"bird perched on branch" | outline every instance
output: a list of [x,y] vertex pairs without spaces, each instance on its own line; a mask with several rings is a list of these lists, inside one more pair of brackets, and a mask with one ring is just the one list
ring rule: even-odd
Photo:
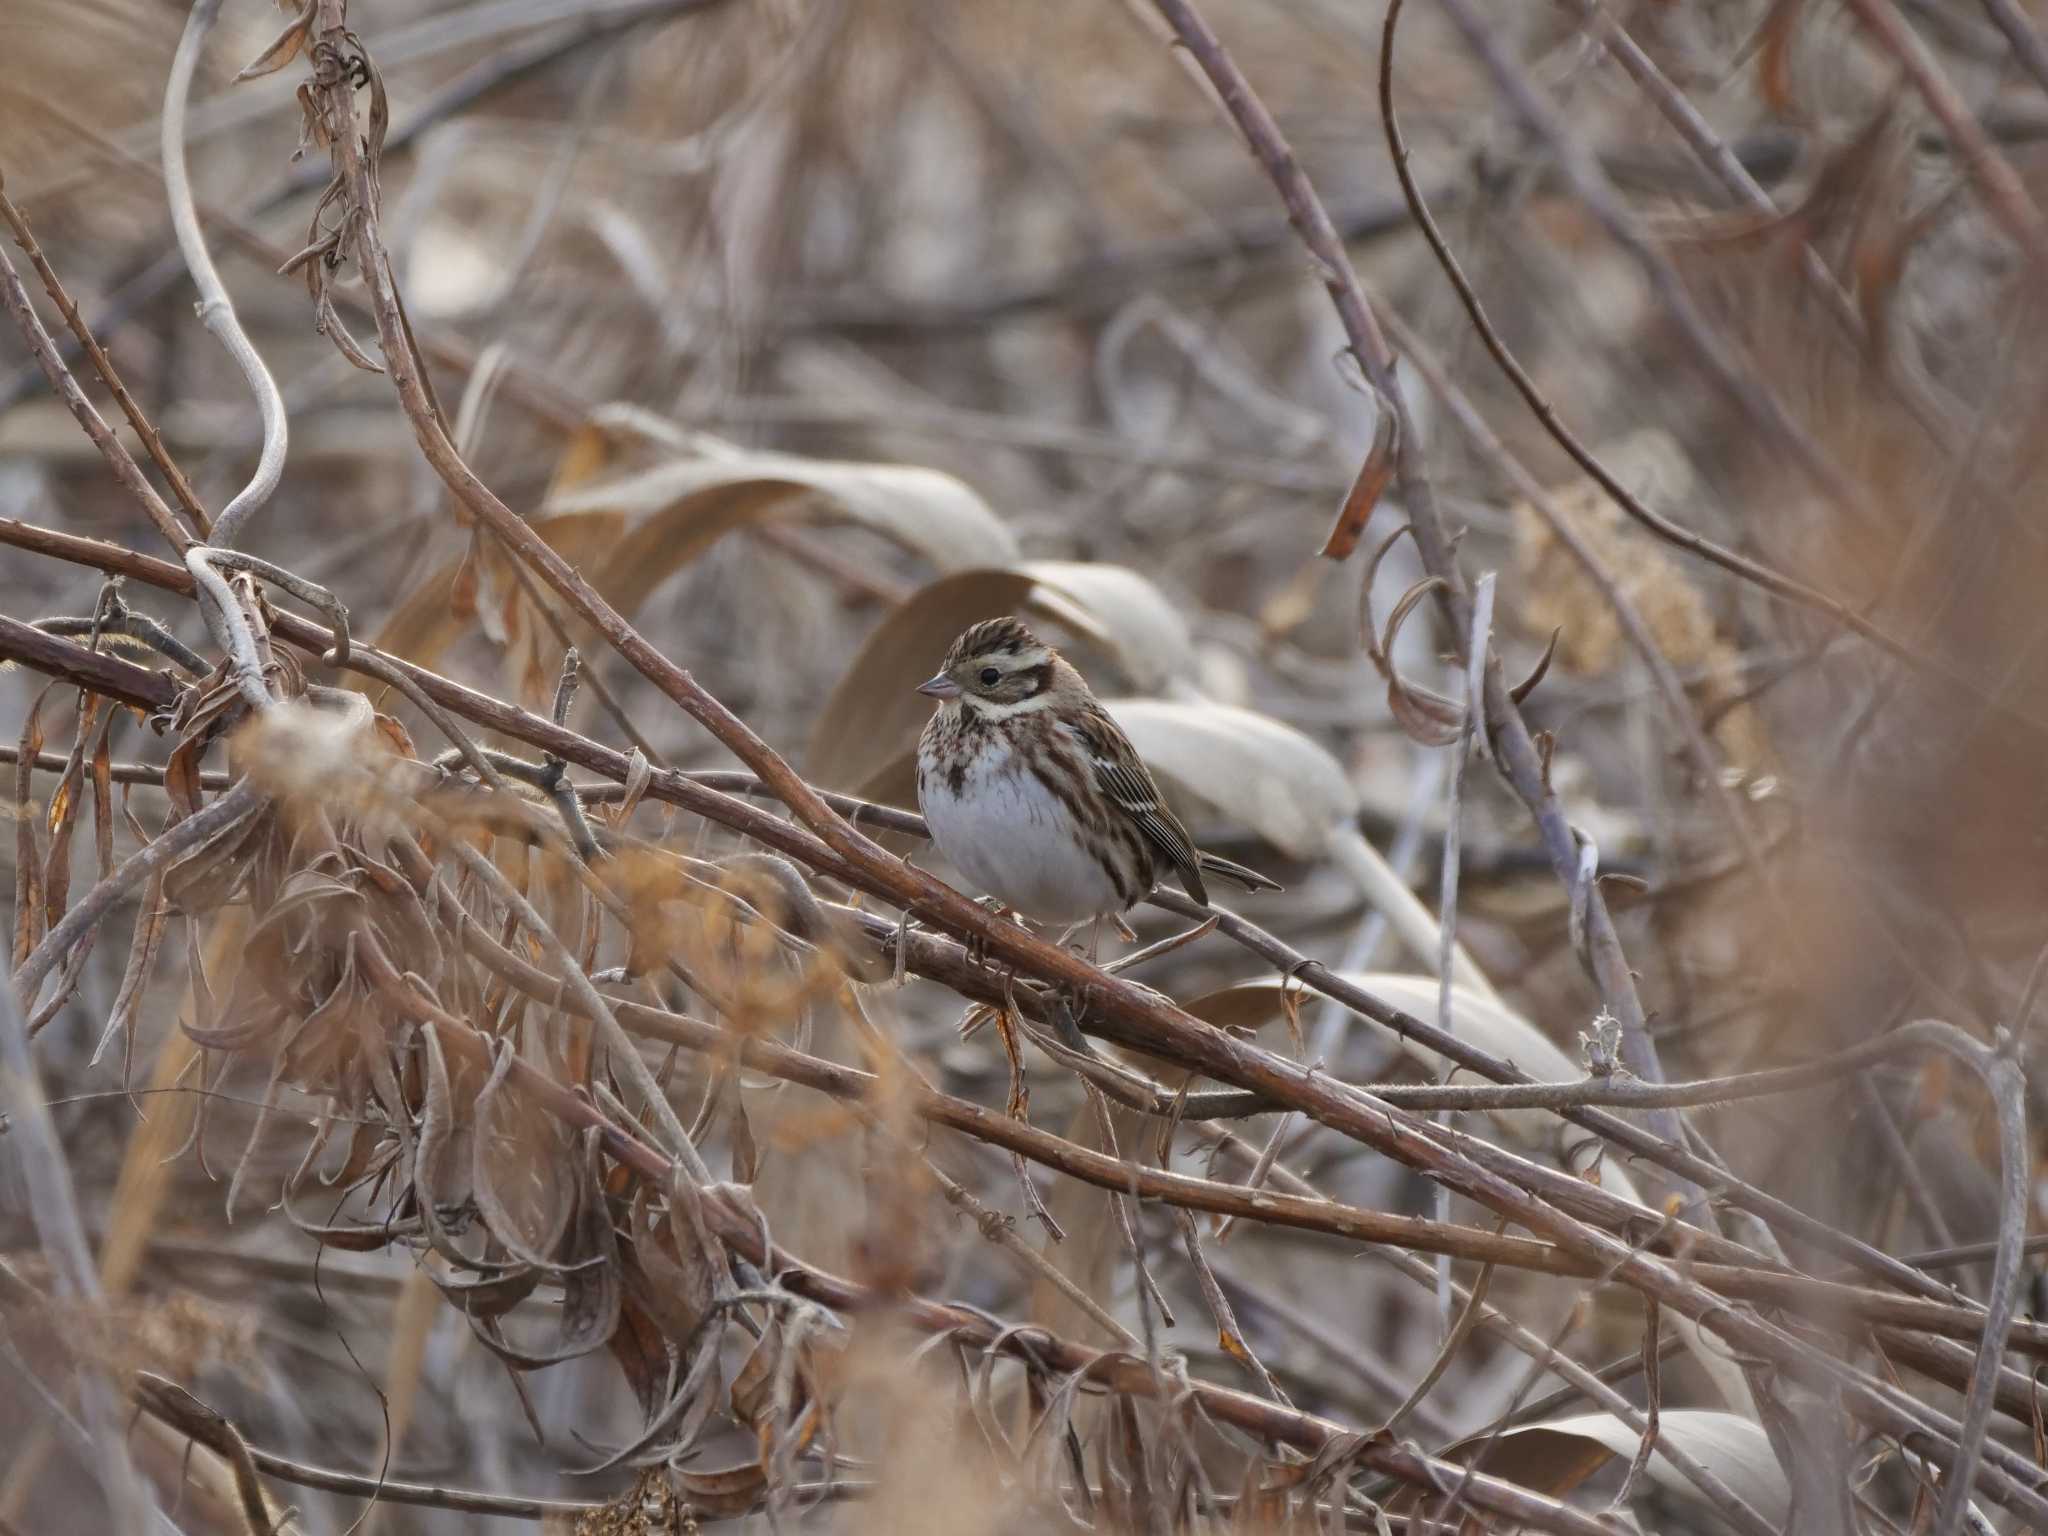
[[1150,891],[1162,869],[1170,869],[1194,900],[1208,905],[1203,873],[1221,875],[1253,891],[1280,887],[1255,871],[1196,849],[1127,736],[1098,702],[1077,670],[1015,618],[976,623],[954,641],[939,671],[917,690],[940,701],[921,738],[917,764],[918,802],[937,846],[966,879],[1008,908],[1042,921],[1074,925],[1123,913]]

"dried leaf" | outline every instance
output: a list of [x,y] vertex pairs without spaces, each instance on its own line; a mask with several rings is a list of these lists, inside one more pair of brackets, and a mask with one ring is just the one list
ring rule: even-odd
[[416,761],[418,756],[415,743],[401,721],[390,715],[379,712],[374,717],[374,727],[377,734],[392,751],[402,758]]
[[1320,553],[1323,558],[1339,562],[1348,559],[1354,552],[1392,476],[1399,433],[1398,417],[1384,399],[1379,399],[1373,439],[1369,452],[1345,499],[1335,523]]
[[473,1324],[502,1317],[527,1299],[538,1287],[543,1277],[541,1270],[523,1265],[483,1274],[479,1278],[456,1280],[434,1275],[435,1283],[450,1302],[460,1308]]
[[741,1423],[757,1428],[772,1409],[776,1382],[781,1369],[784,1346],[784,1324],[778,1315],[768,1323],[748,1354],[730,1389],[732,1412]]
[[[187,1037],[205,1049],[227,1052],[240,1051],[275,1036],[293,1012],[290,1004],[266,991],[253,967],[245,966],[237,972],[227,1000],[217,1016],[194,1018],[183,1026]],[[307,1022],[332,1023],[336,1017],[348,1015],[355,1001],[350,984],[335,985],[329,998],[308,1016]]]
[[533,1105],[508,1082],[513,1046],[504,1043],[475,1105],[473,1189],[489,1230],[514,1258],[540,1268],[554,1268],[563,1239],[576,1212],[576,1159],[569,1137],[556,1118]]
[[691,1236],[679,1237],[675,1229],[676,1213],[663,1214],[650,1211],[652,1193],[643,1187],[633,1198],[630,1231],[636,1272],[650,1282],[645,1303],[666,1336],[680,1348],[692,1345],[716,1298],[720,1259],[711,1258]]
[[102,880],[113,872],[115,865],[113,841],[113,793],[110,740],[112,714],[98,734],[92,754],[90,772],[94,795],[95,846],[99,875]]
[[330,339],[347,362],[360,371],[375,374],[384,374],[384,364],[361,346],[340,316],[329,295],[323,291],[316,306],[316,331]]
[[1510,689],[1510,698],[1519,705],[1526,700],[1547,674],[1555,658],[1563,631],[1561,626],[1553,630],[1545,651],[1530,672],[1521,682]]
[[714,1519],[735,1518],[749,1513],[760,1501],[766,1488],[767,1474],[757,1461],[722,1469],[695,1470],[684,1467],[672,1469],[670,1478],[684,1494],[692,1511],[701,1518]]
[[653,1418],[663,1400],[670,1366],[670,1354],[662,1332],[629,1287],[617,1326],[607,1343],[640,1406],[644,1420]]
[[70,847],[76,829],[79,801],[88,759],[98,752],[95,740],[102,746],[112,719],[112,701],[100,696],[91,696],[78,722],[78,737],[64,767],[49,809],[49,829],[53,835],[46,857],[43,885],[47,923],[54,928],[67,910],[71,871]]
[[247,872],[251,846],[265,834],[269,820],[268,809],[258,801],[207,835],[205,839],[171,862],[164,871],[164,896],[175,911],[188,916],[203,916],[219,908]]
[[1380,644],[1380,632],[1373,613],[1372,594],[1379,570],[1397,542],[1404,536],[1412,535],[1412,524],[1404,524],[1387,536],[1376,548],[1368,563],[1361,586],[1360,627],[1360,641],[1369,659],[1383,675],[1387,669],[1387,660]]
[[1392,660],[1393,649],[1402,626],[1424,597],[1445,585],[1442,578],[1431,576],[1411,586],[1397,603],[1388,620],[1383,638],[1370,655],[1386,680],[1389,711],[1406,734],[1424,746],[1441,747],[1457,741],[1462,733],[1465,711],[1460,704],[1432,690],[1405,680]]
[[475,1098],[458,1092],[441,1045],[438,1028],[430,1023],[420,1027],[426,1070],[414,1164],[414,1192],[423,1225],[434,1248],[453,1263],[469,1263],[456,1247],[445,1221],[467,1210],[473,1202],[474,1126],[471,1114]]
[[552,500],[584,486],[613,461],[613,433],[594,424],[586,423],[577,428],[557,457],[545,500]]
[[[1768,1521],[1783,1529],[1791,1508],[1790,1492],[1765,1432],[1756,1424],[1735,1414],[1709,1410],[1664,1410],[1659,1417],[1659,1446],[1645,1466],[1645,1475],[1665,1494],[1706,1513],[1713,1510],[1696,1487],[1663,1456],[1661,1445],[1672,1444],[1703,1465]],[[1486,1472],[1555,1497],[1566,1495],[1613,1457],[1632,1458],[1640,1445],[1640,1434],[1610,1415],[1593,1413],[1520,1426],[1459,1442],[1441,1454],[1455,1461],[1483,1447]]]
[[[658,423],[668,444],[689,454],[619,480],[554,497],[543,507],[544,520],[557,515],[615,511],[643,519],[646,549],[658,552],[659,582],[718,537],[743,523],[799,509],[860,524],[926,559],[943,572],[1012,562],[1018,549],[1013,534],[974,490],[953,476],[919,466],[833,461],[738,447],[698,433],[678,440]],[[592,414],[597,425],[629,430],[647,419],[640,413],[606,408]],[[691,546],[676,560],[668,552],[679,543]],[[628,613],[638,605],[620,603]]]
[[1455,743],[1462,733],[1462,709],[1457,710],[1455,718],[1447,718],[1440,705],[1441,699],[1429,691],[1408,685],[1396,674],[1387,683],[1387,699],[1390,713],[1406,735],[1422,746],[1443,747]]
[[608,1201],[601,1183],[600,1133],[594,1128],[584,1131],[584,1176],[580,1186],[573,1255],[575,1263],[564,1278],[560,1347],[565,1354],[583,1355],[605,1344],[618,1324],[623,1302],[617,1242]]
[[731,1136],[734,1177],[740,1184],[752,1184],[758,1175],[759,1165],[759,1153],[746,1110],[743,1092],[735,1091],[732,1097],[733,1114]]
[[315,12],[314,0],[307,0],[299,13],[259,55],[232,79],[237,84],[278,71],[293,61],[303,49],[308,39]]
[[162,899],[161,874],[150,878],[139,906],[127,963],[116,999],[89,1064],[97,1065],[108,1043],[118,1033],[124,1041],[123,1087],[129,1087],[129,1068],[132,1057],[133,1021],[149,982],[170,914]]

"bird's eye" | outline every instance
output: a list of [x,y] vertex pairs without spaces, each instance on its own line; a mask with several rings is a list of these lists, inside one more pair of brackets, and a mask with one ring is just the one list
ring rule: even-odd
[[979,681],[984,686],[992,686],[999,682],[1002,674],[998,668],[992,666],[983,668],[979,674]]

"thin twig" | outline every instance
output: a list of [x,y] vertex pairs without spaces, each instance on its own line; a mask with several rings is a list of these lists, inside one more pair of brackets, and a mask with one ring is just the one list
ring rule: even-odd
[[1996,148],[1927,48],[1891,0],[1847,0],[1848,6],[1883,51],[1892,57],[1942,126],[1979,189],[1992,216],[2039,270],[2048,270],[2048,226],[2013,167]]
[[394,1481],[384,1477],[347,1473],[291,1459],[248,1445],[228,1420],[195,1399],[181,1387],[149,1372],[138,1373],[136,1402],[145,1412],[229,1458],[236,1467],[238,1492],[243,1487],[242,1459],[250,1470],[302,1486],[380,1502],[444,1509],[508,1519],[539,1520],[576,1517],[607,1507],[601,1503],[536,1499],[433,1485]]
[[106,461],[118,482],[128,491],[172,548],[181,553],[194,542],[86,395],[62,359],[53,340],[35,312],[19,274],[4,250],[0,250],[0,302],[13,318],[39,368]]
[[1765,564],[1728,549],[1660,514],[1637,497],[1566,425],[1530,375],[1500,337],[1475,289],[1452,253],[1409,166],[1409,153],[1392,100],[1394,45],[1404,0],[1390,0],[1383,29],[1379,88],[1382,118],[1394,167],[1420,229],[1452,285],[1487,350],[1548,433],[1624,513],[1657,537],[1766,591],[1822,615],[1873,642],[1888,653],[1924,669],[1937,665],[1839,600]]
[[109,389],[134,431],[202,538],[210,531],[211,521],[182,470],[166,450],[161,433],[134,398],[40,248],[24,215],[4,193],[0,190],[0,214],[42,280],[45,288],[96,372]]
[[[1218,38],[1187,0],[1155,0],[1156,7],[1209,83],[1272,182],[1328,291],[1352,351],[1381,403],[1396,413],[1395,480],[1426,570],[1438,581],[1437,599],[1460,647],[1471,630],[1471,598],[1427,471],[1420,439],[1395,373],[1394,360],[1362,285],[1324,207],[1276,122]],[[1512,698],[1497,658],[1485,668],[1486,719],[1497,762],[1535,820],[1556,876],[1573,895],[1575,909],[1584,911],[1582,955],[1609,1008],[1621,1024],[1624,1058],[1641,1079],[1663,1078],[1640,997],[1597,883],[1582,878],[1580,844],[1548,781],[1544,760]],[[1676,1117],[1659,1111],[1652,1121],[1661,1139],[1675,1146],[1681,1139]],[[1688,1190],[1697,1222],[1714,1221],[1695,1190]]]

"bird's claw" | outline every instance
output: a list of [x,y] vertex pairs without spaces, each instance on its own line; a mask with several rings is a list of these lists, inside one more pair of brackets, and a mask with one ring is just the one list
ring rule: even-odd
[[[965,946],[968,963],[978,968],[986,968],[988,964],[987,941],[979,934],[969,934]],[[993,897],[986,896],[977,899],[976,904],[988,912],[992,920],[1000,921],[1011,913],[1011,909]]]

